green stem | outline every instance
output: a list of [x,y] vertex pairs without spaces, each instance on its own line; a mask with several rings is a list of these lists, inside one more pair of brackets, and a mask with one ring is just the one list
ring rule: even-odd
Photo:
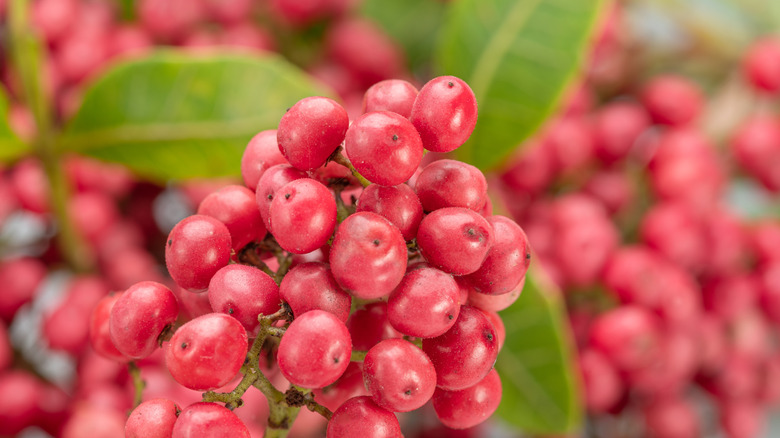
[[57,239],[59,248],[68,263],[74,270],[82,272],[92,270],[94,263],[93,257],[83,239],[76,230],[68,212],[68,207],[71,190],[62,165],[62,156],[57,146],[56,139],[57,130],[55,126],[49,98],[43,85],[41,56],[42,47],[29,23],[29,5],[27,0],[12,0],[9,11],[10,35],[10,45],[15,68],[22,85],[22,92],[25,102],[33,114],[36,125],[36,135],[33,141],[35,153],[41,161],[48,180],[50,192],[50,205],[58,225]]
[[363,187],[369,186],[372,183],[369,181],[359,173],[348,159],[343,155],[341,151],[341,147],[339,147],[334,154],[332,160],[333,161],[346,167],[350,170],[353,176],[360,182]]
[[368,351],[363,351],[353,350],[351,354],[351,359],[349,359],[353,362],[363,362],[366,356],[367,352]]
[[131,376],[134,388],[134,401],[133,406],[136,407],[142,402],[142,397],[143,391],[146,385],[144,380],[142,378],[140,369],[134,361],[130,361],[128,364],[128,368],[130,376]]

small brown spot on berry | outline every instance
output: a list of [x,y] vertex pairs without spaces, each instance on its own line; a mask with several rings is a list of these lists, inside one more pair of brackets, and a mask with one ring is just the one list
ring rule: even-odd
[[531,258],[531,254],[532,253],[528,252],[526,254],[526,260],[530,260]]
[[333,361],[336,365],[337,364],[340,362],[340,359],[337,357],[333,357]]
[[273,194],[268,194],[267,197],[268,200],[273,200]]
[[405,395],[410,396],[412,393],[411,389],[407,389],[405,392]]
[[181,348],[184,349],[186,349],[188,347],[188,343],[184,342],[181,344]]
[[170,246],[172,245],[172,239],[169,239],[167,243],[169,247]]
[[452,88],[453,86],[454,88],[454,83],[451,81],[448,82],[448,87]]
[[231,315],[234,314],[234,309],[231,307],[229,307],[227,312]]
[[486,335],[486,339],[489,341],[493,341],[494,337],[492,333],[487,333]]
[[448,319],[450,320],[454,319],[454,316],[452,314],[448,314]]
[[379,246],[380,244],[380,240],[378,239],[374,239],[372,243],[376,246]]
[[291,196],[291,194],[290,193],[286,193],[285,195],[285,199],[289,199]]
[[399,137],[398,136],[397,134],[394,134],[392,138],[393,141],[397,141]]

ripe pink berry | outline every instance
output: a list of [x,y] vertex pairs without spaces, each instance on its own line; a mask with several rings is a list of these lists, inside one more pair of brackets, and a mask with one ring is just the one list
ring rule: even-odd
[[758,90],[774,94],[780,91],[780,41],[773,37],[765,37],[752,44],[745,56],[743,63],[743,68],[744,72],[752,86]]
[[209,216],[201,215],[194,215],[181,220],[171,231],[168,236],[165,254],[166,264],[169,274],[178,285],[194,292],[200,292],[205,291],[212,276],[229,261],[231,246],[231,236],[226,226],[218,220]]
[[362,190],[357,203],[357,212],[369,211],[381,215],[400,230],[404,240],[409,241],[415,238],[421,221],[423,217],[423,208],[413,189],[404,183],[393,187],[382,186],[377,184],[372,184]]
[[399,285],[391,294],[388,300],[388,319],[395,329],[409,336],[424,338],[435,337],[444,333],[454,324],[460,309],[459,297],[460,293],[459,287],[451,275],[431,267],[423,267],[411,271],[405,276]]
[[27,371],[13,370],[0,374],[0,435],[7,436],[14,436],[27,427],[33,425],[39,412],[38,403],[43,394],[43,386],[39,380]]
[[502,390],[500,378],[495,369],[491,369],[489,373],[475,385],[459,390],[451,391],[440,388],[436,389],[432,399],[437,418],[446,426],[453,429],[465,429],[473,427],[487,420],[497,408],[501,400]]
[[270,218],[271,230],[280,246],[289,253],[302,254],[309,253],[325,245],[332,235],[337,222],[337,209],[334,197],[324,185],[312,179],[302,178],[290,182],[279,189],[275,194],[270,206]]
[[657,320],[649,311],[637,306],[630,305],[617,308],[601,315],[593,322],[590,334],[590,340],[593,346],[603,353],[619,370],[624,371],[634,370],[646,366],[655,356],[659,348],[660,334]]
[[173,427],[172,438],[216,438],[223,437],[250,438],[250,434],[245,424],[230,410],[215,403],[199,402],[186,407],[180,414]]
[[359,308],[350,316],[347,325],[351,335],[354,349],[366,351],[384,339],[401,338],[403,335],[396,330],[390,323],[388,319],[388,305],[384,302],[381,301],[368,304],[364,308]]
[[413,105],[418,91],[413,85],[406,81],[397,79],[390,79],[375,83],[365,92],[363,100],[363,113],[378,111],[391,111],[400,115],[408,119],[410,117]]
[[751,400],[723,400],[719,407],[720,415],[720,423],[724,431],[729,438],[748,438],[761,436],[766,422],[766,414],[760,404]]
[[173,432],[174,425],[181,411],[179,407],[173,401],[166,399],[158,398],[145,401],[136,407],[129,416],[125,425],[125,434],[126,438],[153,438],[171,436]]
[[22,257],[20,258],[10,259],[0,262],[0,282],[3,286],[3,291],[0,295],[0,319],[7,321],[11,321],[18,310],[25,304],[32,300],[40,284],[46,276],[46,266],[38,259],[30,257]]
[[462,306],[460,313],[453,328],[437,338],[423,339],[423,350],[431,360],[436,370],[438,387],[449,390],[458,390],[467,388],[476,384],[485,377],[492,367],[498,354],[498,341],[495,329],[485,315],[478,309],[468,306]]
[[333,314],[341,321],[346,323],[350,315],[351,304],[352,300],[351,296],[340,287],[334,278],[329,268],[325,263],[317,262],[309,262],[295,266],[284,277],[279,287],[279,292],[282,299],[289,304],[295,317],[299,316],[311,310],[317,309],[327,311]]
[[740,165],[767,188],[776,192],[780,191],[780,178],[777,171],[780,160],[780,123],[773,117],[765,117],[757,116],[749,119],[739,127],[731,142],[731,150],[736,157]]
[[265,237],[266,231],[260,212],[257,207],[255,193],[251,190],[245,187],[237,185],[229,185],[205,197],[198,207],[197,214],[214,217],[223,223],[227,228],[232,239],[232,249],[237,252],[250,242],[257,240],[261,240]]
[[579,356],[579,367],[583,382],[585,403],[589,412],[596,413],[608,412],[619,402],[625,390],[625,386],[618,371],[604,355],[593,349],[586,349]]
[[687,204],[668,202],[654,205],[646,214],[640,225],[640,232],[642,241],[672,262],[692,271],[697,272],[703,268],[707,251],[705,237],[699,220]]
[[344,373],[350,362],[352,347],[350,335],[345,325],[332,313],[321,310],[312,310],[295,318],[282,337],[277,354],[277,359],[280,371],[291,383],[306,388],[323,388],[333,383]]
[[362,90],[381,80],[400,77],[403,73],[404,56],[402,50],[394,40],[372,21],[362,19],[348,18],[335,22],[328,30],[325,40],[326,50],[332,60],[345,67]]
[[657,76],[645,85],[641,93],[641,100],[654,122],[660,124],[672,126],[680,126],[685,125],[697,118],[701,112],[704,104],[704,99],[698,86],[683,77],[672,75]]
[[701,429],[698,416],[692,404],[684,399],[675,397],[671,397],[658,400],[650,404],[643,409],[643,412],[648,438],[695,438],[701,436]]
[[477,122],[477,103],[473,91],[465,82],[455,76],[440,76],[426,83],[420,91],[414,103],[410,119],[419,132],[425,149],[434,152],[450,152],[462,145],[470,136]]
[[4,371],[11,366],[13,359],[13,351],[7,327],[1,320],[0,322],[0,372]]
[[119,298],[110,311],[109,328],[111,339],[116,347],[126,356],[136,359],[140,359],[148,356],[154,352],[158,346],[157,339],[164,329],[175,322],[178,316],[178,304],[173,292],[162,284],[150,281],[145,281],[134,285],[125,291]]
[[327,433],[327,438],[348,438],[357,436],[364,437],[387,438],[401,438],[402,436],[399,422],[393,413],[380,407],[369,396],[360,396],[349,399],[336,410],[328,424]]
[[436,388],[436,372],[432,363],[425,353],[412,343],[402,339],[389,339],[380,342],[369,350],[363,362],[363,373],[366,387],[377,405],[391,411],[400,412],[409,412],[422,406],[430,400]]
[[603,162],[608,164],[620,161],[627,157],[642,132],[649,128],[651,121],[644,108],[637,103],[624,101],[616,101],[603,106],[595,116],[592,129],[596,155]]
[[248,333],[254,333],[258,326],[258,314],[269,315],[279,310],[280,301],[279,288],[275,282],[269,275],[254,267],[236,264],[232,264],[222,268],[212,277],[208,289],[208,297],[211,307],[214,311],[230,315],[241,323]]
[[429,263],[442,270],[457,275],[466,275],[477,271],[484,261],[493,243],[493,229],[489,222],[473,210],[457,207],[450,207],[436,210],[423,219],[418,230],[417,240],[421,253]]
[[455,160],[444,159],[435,161],[425,167],[419,175],[415,184],[415,190],[424,210],[428,212],[447,207],[461,207],[480,212],[487,200],[487,182],[481,171],[474,166]]
[[277,133],[277,139],[280,151],[291,165],[301,170],[312,170],[323,165],[327,159],[336,149],[344,139],[349,124],[349,120],[346,110],[333,100],[325,97],[308,97],[299,101],[284,114],[280,121]]
[[555,120],[545,129],[542,139],[542,147],[548,149],[557,172],[568,174],[584,168],[594,158],[594,137],[590,123],[583,117],[566,117]]
[[498,295],[510,292],[517,287],[524,278],[530,262],[530,248],[527,237],[519,225],[510,219],[503,216],[491,216],[486,219],[492,228],[494,239],[485,259],[477,271],[465,277],[470,285],[478,292],[490,295]]
[[387,295],[399,284],[405,273],[407,262],[407,248],[399,230],[383,217],[371,212],[359,212],[351,215],[340,224],[334,237],[330,252],[331,270],[337,282],[354,296],[363,299],[375,299]]
[[345,151],[355,168],[369,181],[386,186],[394,186],[405,182],[411,177],[419,166],[423,156],[423,145],[417,130],[407,118],[389,111],[378,111],[366,113],[353,122],[347,131],[345,141]]
[[241,163],[241,173],[246,186],[251,189],[255,190],[262,175],[271,167],[280,164],[287,164],[286,160],[279,150],[277,139],[277,130],[264,130],[255,135],[248,144],[242,156]]
[[144,28],[156,38],[165,41],[172,41],[180,38],[191,30],[204,16],[204,11],[201,2],[191,2],[187,0],[140,0],[137,5],[137,11],[139,19]]
[[110,336],[109,321],[112,308],[121,296],[121,293],[104,297],[100,300],[92,311],[90,319],[89,334],[90,344],[95,351],[102,356],[109,359],[120,362],[128,362],[130,358],[121,353],[114,344]]
[[[466,302],[461,304],[467,304],[478,308],[485,311],[497,312],[505,309],[512,305],[521,295],[525,282],[525,277],[524,277],[517,286],[509,292],[501,295],[488,295],[477,292],[469,286],[467,290],[468,297]],[[462,284],[460,280],[458,284]]]
[[237,319],[221,313],[211,313],[196,318],[184,324],[176,331],[165,349],[165,361],[168,369],[175,380],[185,387],[200,391],[212,390],[227,384],[235,377],[244,361],[248,348],[247,332]]
[[555,158],[551,150],[539,141],[532,141],[526,142],[514,159],[510,160],[510,164],[507,169],[501,176],[501,182],[511,191],[513,199],[519,193],[537,194],[546,189],[556,175],[556,167]]
[[267,230],[272,232],[270,220],[271,216],[270,211],[270,207],[276,193],[279,189],[288,183],[301,178],[307,178],[307,174],[287,164],[278,164],[270,167],[263,173],[258,182],[256,188],[256,202],[265,226]]

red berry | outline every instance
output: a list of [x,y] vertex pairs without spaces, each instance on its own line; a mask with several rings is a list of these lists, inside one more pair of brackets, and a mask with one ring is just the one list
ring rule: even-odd
[[121,293],[104,297],[100,300],[92,311],[90,319],[89,334],[90,344],[95,351],[102,356],[109,359],[121,362],[128,362],[130,359],[118,350],[111,338],[109,328],[109,321],[112,308],[121,296]]
[[329,268],[325,263],[317,262],[309,262],[295,266],[284,277],[279,287],[279,292],[282,299],[289,304],[295,317],[299,316],[309,311],[317,309],[327,311],[333,314],[345,324],[350,315],[351,304],[352,300],[351,296],[340,287],[335,280]]
[[277,357],[280,371],[291,383],[306,388],[323,388],[333,383],[344,373],[350,362],[352,347],[350,335],[345,325],[332,313],[321,310],[312,310],[295,318],[287,329],[280,342]]
[[327,159],[343,141],[349,124],[349,119],[346,111],[337,103],[331,99],[323,97],[308,97],[299,101],[284,114],[280,121],[277,133],[277,139],[280,151],[291,165],[301,170],[312,170],[323,165]]
[[644,86],[641,95],[642,102],[655,123],[673,126],[681,126],[687,124],[697,118],[701,112],[704,104],[704,99],[699,88],[693,83],[685,78],[673,75],[662,75],[656,77]]
[[461,304],[467,304],[478,308],[482,310],[497,312],[505,309],[512,305],[521,295],[525,282],[525,277],[523,277],[518,285],[508,293],[497,295],[488,295],[477,292],[469,286],[467,291],[468,297],[466,302]]
[[174,401],[158,398],[145,401],[136,407],[129,416],[125,425],[125,434],[126,438],[149,438],[168,437],[172,435],[175,423],[181,411]]
[[636,306],[624,306],[612,310],[600,316],[594,321],[591,329],[590,338],[592,345],[604,354],[620,371],[630,371],[646,366],[654,358],[659,347],[660,335],[657,321],[651,313],[643,308]]
[[579,368],[583,378],[585,403],[589,412],[596,413],[602,413],[607,412],[613,408],[621,399],[625,390],[624,384],[618,371],[608,360],[605,356],[593,349],[587,349],[580,354],[579,359]]
[[422,338],[428,338],[442,335],[454,324],[460,310],[459,295],[459,288],[452,276],[437,269],[428,267],[424,267],[407,273],[399,285],[390,295],[388,302],[388,319],[394,328],[405,335]]
[[418,90],[409,82],[397,79],[390,79],[375,83],[365,92],[363,100],[363,112],[366,113],[376,111],[391,111],[409,119]]
[[229,261],[231,246],[231,236],[226,226],[218,220],[209,216],[201,215],[193,215],[182,220],[171,231],[168,236],[165,254],[166,264],[169,274],[178,285],[186,289],[196,292],[205,291],[212,276]]
[[477,309],[469,306],[462,306],[459,316],[451,329],[439,337],[427,339],[423,339],[423,350],[429,357],[433,363],[436,370],[438,387],[449,390],[458,390],[467,388],[476,384],[485,377],[493,366],[498,353],[498,341],[495,329],[485,315]]
[[543,133],[542,142],[542,147],[547,148],[550,152],[556,171],[562,173],[569,173],[584,168],[594,157],[594,138],[591,126],[584,117],[565,117],[552,121]]
[[396,412],[409,412],[422,406],[430,400],[436,388],[436,372],[432,363],[425,353],[412,343],[402,339],[389,339],[380,342],[369,350],[363,362],[363,373],[366,386],[374,401],[383,408]]
[[0,319],[7,321],[11,321],[18,310],[24,305],[32,300],[40,284],[46,276],[46,267],[40,260],[29,257],[23,257],[21,258],[9,259],[0,262],[0,282],[3,286],[3,291],[0,295]]
[[186,407],[180,414],[173,427],[172,438],[219,438],[223,437],[250,438],[250,433],[246,426],[233,412],[222,406],[214,403],[199,402]]
[[405,273],[407,262],[407,248],[399,230],[383,217],[371,212],[359,212],[351,215],[340,224],[334,237],[330,252],[331,270],[337,282],[356,297],[364,299],[375,299],[387,295],[399,284]]
[[158,337],[166,327],[172,325],[178,317],[178,306],[177,301],[172,291],[163,285],[155,282],[147,281],[136,284],[129,288],[121,295],[112,308],[109,321],[109,328],[111,339],[116,347],[126,356],[136,359],[140,359],[148,356],[154,352],[158,346]]
[[384,302],[381,301],[368,304],[363,308],[357,309],[350,317],[347,323],[352,339],[354,349],[366,351],[384,339],[401,338],[403,335],[396,330],[390,323],[388,319],[388,305]]
[[261,177],[267,170],[273,166],[281,164],[287,164],[286,160],[279,150],[277,139],[277,130],[264,130],[255,135],[248,144],[242,156],[241,163],[241,173],[246,186],[251,189],[255,190]]
[[477,103],[473,91],[465,82],[455,76],[440,76],[426,83],[420,91],[414,103],[410,119],[419,132],[425,149],[434,152],[449,152],[455,150],[467,140],[473,131],[477,121]]
[[334,412],[327,429],[327,438],[348,438],[356,436],[370,438],[402,438],[400,425],[394,414],[380,407],[369,396],[361,396],[349,399]]
[[524,278],[530,262],[530,248],[527,237],[519,225],[510,219],[503,216],[491,216],[486,219],[492,228],[494,239],[485,259],[477,271],[465,277],[468,283],[478,292],[490,295],[498,295],[510,292],[517,287]]
[[413,189],[404,183],[393,187],[382,186],[377,184],[371,184],[362,191],[357,203],[357,212],[369,211],[381,215],[400,230],[404,240],[409,241],[415,238],[423,215],[422,206]]
[[328,188],[313,179],[303,178],[292,181],[280,188],[275,194],[270,206],[270,221],[272,233],[281,247],[290,253],[303,254],[311,252],[325,245],[332,235],[337,222],[337,209],[335,200]]
[[450,391],[438,387],[433,397],[433,405],[438,419],[446,426],[453,429],[464,429],[473,427],[487,420],[497,408],[501,400],[502,392],[501,382],[498,374],[493,368],[486,376],[474,385],[460,390]]
[[766,37],[753,43],[746,53],[743,63],[743,69],[750,83],[758,90],[774,94],[780,91],[780,42],[777,38],[771,37]]
[[395,41],[373,22],[367,20],[351,18],[338,21],[329,27],[326,37],[326,50],[332,60],[345,67],[354,79],[364,89],[381,80],[400,77],[404,69],[404,58],[402,50]]
[[768,189],[776,192],[780,191],[780,177],[777,170],[780,165],[780,124],[775,118],[758,116],[749,119],[740,126],[732,139],[731,148],[740,165],[763,184]]
[[473,210],[457,207],[450,207],[436,210],[424,218],[419,227],[417,238],[417,242],[421,252],[427,261],[438,268],[455,275],[466,275],[477,271],[484,261],[493,243],[493,229],[489,222]]
[[43,385],[31,374],[25,371],[17,370],[12,370],[0,374],[0,435],[7,436],[14,436],[22,430],[34,424],[38,411],[38,401],[43,395]]
[[347,131],[345,141],[345,151],[355,168],[369,181],[386,186],[393,186],[403,183],[413,176],[423,157],[423,146],[420,137],[412,123],[406,118],[395,113],[387,111],[379,111],[366,113],[353,122]]
[[239,251],[248,243],[257,240],[261,240],[265,237],[266,231],[260,212],[257,207],[255,193],[251,190],[245,187],[237,185],[229,185],[205,197],[198,207],[197,214],[213,217],[224,223],[228,230],[232,239],[232,247],[235,252]]
[[593,124],[593,135],[595,147],[595,153],[601,161],[608,164],[620,161],[627,157],[639,137],[650,125],[650,119],[643,107],[636,103],[624,101],[616,101],[603,106],[595,116]]
[[419,175],[415,183],[415,190],[424,210],[428,212],[447,207],[461,207],[480,212],[487,200],[487,182],[481,171],[474,166],[455,160],[444,159],[435,161],[425,167]]
[[286,164],[280,164],[269,167],[262,175],[257,183],[256,192],[256,202],[265,226],[268,231],[272,231],[270,221],[271,216],[270,211],[271,204],[277,191],[286,184],[295,180],[307,177],[306,173]]
[[214,311],[230,315],[241,323],[248,333],[253,334],[258,326],[258,314],[269,315],[279,310],[280,300],[279,288],[273,278],[256,267],[232,264],[222,268],[212,277],[208,289],[208,297],[211,307]]
[[681,398],[672,397],[658,400],[645,407],[643,411],[648,438],[693,438],[700,437],[701,434],[698,416],[692,404]]
[[361,396],[368,395],[364,382],[361,362],[351,362],[347,369],[337,381],[332,384],[321,389],[315,389],[313,392],[318,403],[334,411],[351,398]]
[[213,313],[198,317],[182,325],[174,334],[165,350],[165,361],[168,369],[175,380],[185,387],[200,391],[212,390],[227,384],[235,377],[244,361],[248,348],[247,334],[242,324],[233,317],[219,313]]

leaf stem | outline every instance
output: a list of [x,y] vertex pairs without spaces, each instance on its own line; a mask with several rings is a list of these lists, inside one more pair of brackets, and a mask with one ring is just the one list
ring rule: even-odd
[[22,91],[25,102],[32,112],[36,125],[36,133],[33,144],[36,155],[41,161],[49,183],[51,209],[57,221],[58,227],[57,239],[59,248],[67,262],[74,270],[82,272],[91,270],[94,266],[94,259],[82,237],[75,228],[68,211],[68,203],[71,194],[70,185],[62,166],[62,157],[56,143],[57,133],[49,99],[42,81],[42,46],[30,26],[29,15],[29,5],[27,0],[12,0],[9,11],[10,35],[10,45],[15,68],[22,85]]
[[142,401],[142,395],[146,385],[144,380],[142,378],[140,369],[134,361],[130,361],[128,364],[128,370],[132,380],[134,388],[134,397],[133,408],[137,407]]
[[363,362],[367,353],[367,351],[352,350],[351,357],[350,361],[355,362]]
[[333,155],[331,160],[348,168],[351,172],[354,177],[360,182],[363,187],[369,186],[372,183],[369,181],[358,172],[352,164],[342,152],[342,147],[339,147]]

